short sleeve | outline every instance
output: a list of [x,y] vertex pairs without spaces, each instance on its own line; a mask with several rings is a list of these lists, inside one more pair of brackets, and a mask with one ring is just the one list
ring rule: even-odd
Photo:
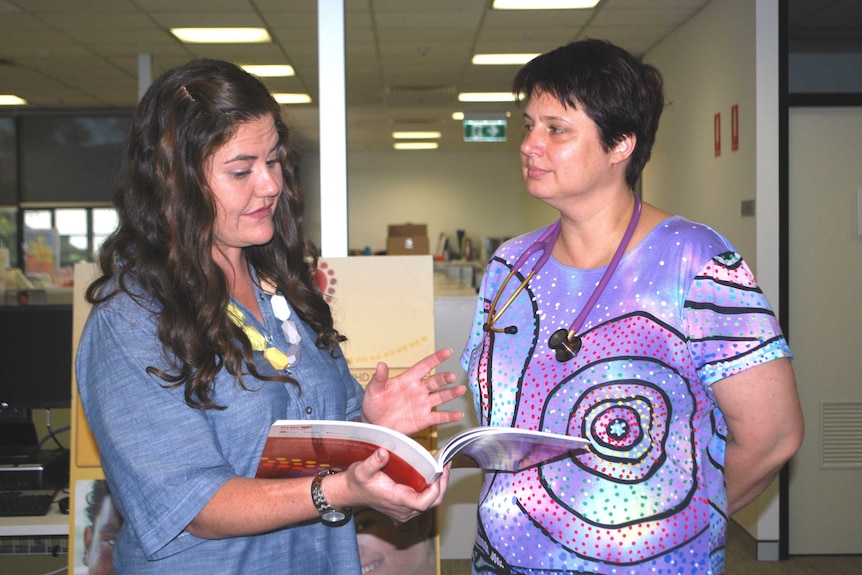
[[137,313],[127,313],[131,305],[120,309],[99,306],[92,310],[81,339],[76,362],[79,391],[86,415],[99,445],[102,462],[120,511],[135,531],[145,554],[151,559],[163,557],[195,545],[202,541],[183,531],[215,493],[235,472],[221,454],[204,411],[191,409],[185,404],[182,388],[166,389],[163,381],[147,373],[147,366],[165,364],[153,317],[141,307]]
[[740,255],[734,252],[725,252],[709,260],[693,281],[686,298],[683,309],[687,340],[701,380],[707,385],[755,366],[781,357],[792,357],[775,315],[749,268]]

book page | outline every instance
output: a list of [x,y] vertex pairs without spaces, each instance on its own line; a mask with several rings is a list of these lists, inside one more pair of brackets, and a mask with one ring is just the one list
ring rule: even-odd
[[456,437],[442,449],[438,457],[444,462],[452,460],[453,467],[477,467],[488,470],[515,472],[537,465],[582,452],[589,448],[589,441],[574,437],[513,428],[497,427],[484,427],[469,431]]

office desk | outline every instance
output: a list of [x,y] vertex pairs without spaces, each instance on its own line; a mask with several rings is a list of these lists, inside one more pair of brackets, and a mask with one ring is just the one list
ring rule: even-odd
[[[0,572],[11,572],[25,573],[45,572],[48,567],[55,568],[66,564],[69,547],[69,515],[61,513],[55,502],[46,516],[8,517],[0,517]],[[56,499],[65,496],[66,492],[60,492]]]
[[46,516],[10,517],[0,517],[0,537],[68,537],[69,531],[69,515],[60,513],[59,509],[55,502]]

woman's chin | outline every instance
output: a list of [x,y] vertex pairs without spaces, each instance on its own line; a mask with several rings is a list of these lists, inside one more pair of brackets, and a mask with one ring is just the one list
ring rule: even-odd
[[383,558],[377,560],[362,564],[362,569],[361,571],[362,575],[370,575],[375,574],[383,562]]

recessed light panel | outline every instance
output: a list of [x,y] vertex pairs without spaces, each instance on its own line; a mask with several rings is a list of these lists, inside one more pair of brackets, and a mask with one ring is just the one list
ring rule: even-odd
[[272,95],[279,104],[304,104],[311,103],[312,99],[308,94],[302,93],[273,93]]
[[393,139],[439,139],[443,135],[438,131],[397,131],[392,133]]
[[222,27],[220,28],[171,28],[171,33],[181,41],[187,43],[267,43],[273,41],[265,28],[245,27]]
[[587,9],[594,8],[599,2],[599,0],[494,0],[493,8],[501,10],[539,10],[562,9]]
[[0,94],[0,105],[7,106],[26,105],[27,101],[17,96],[9,94]]
[[529,54],[523,53],[511,53],[509,54],[477,54],[473,56],[472,61],[473,65],[521,65],[525,64],[540,54],[534,53]]
[[458,95],[459,102],[511,102],[516,100],[513,93],[509,92],[465,92]]
[[290,77],[295,75],[295,71],[293,67],[289,65],[243,65],[242,68],[251,74],[261,77]]
[[393,144],[394,149],[399,150],[432,150],[438,148],[438,142],[397,142]]

